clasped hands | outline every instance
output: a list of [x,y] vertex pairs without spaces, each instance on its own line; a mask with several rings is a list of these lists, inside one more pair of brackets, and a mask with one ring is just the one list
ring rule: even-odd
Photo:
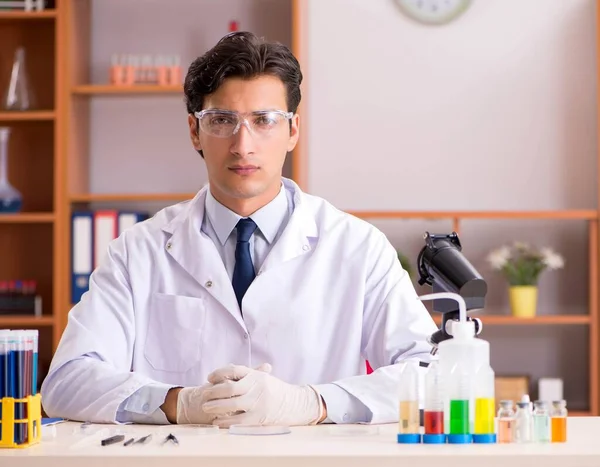
[[292,426],[316,424],[321,418],[321,405],[319,393],[310,386],[300,386],[289,384],[271,375],[271,365],[265,363],[256,369],[238,365],[230,365],[212,372],[208,377],[208,384],[198,387],[184,388],[179,392],[177,406],[177,424],[213,424],[224,428],[236,424],[251,425],[283,425]]

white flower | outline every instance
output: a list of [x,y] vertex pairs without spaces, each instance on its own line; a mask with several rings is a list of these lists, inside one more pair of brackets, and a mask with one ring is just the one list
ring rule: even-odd
[[541,252],[544,264],[551,270],[560,269],[564,267],[564,261],[562,257],[549,248],[542,248]]
[[509,260],[511,255],[511,251],[509,247],[505,246],[493,251],[488,255],[487,260],[489,262],[493,269],[497,270],[501,270],[506,264]]

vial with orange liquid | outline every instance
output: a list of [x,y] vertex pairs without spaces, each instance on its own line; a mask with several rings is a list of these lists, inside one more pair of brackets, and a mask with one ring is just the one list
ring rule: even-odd
[[554,443],[567,442],[567,419],[568,413],[565,400],[560,400],[558,401],[553,401],[551,415],[551,441]]

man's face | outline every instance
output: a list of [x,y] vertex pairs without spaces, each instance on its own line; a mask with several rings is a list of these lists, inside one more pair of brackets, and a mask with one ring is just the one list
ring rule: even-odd
[[[246,117],[250,126],[256,128],[256,132],[251,131],[242,123],[235,134],[225,137],[213,136],[201,128],[198,133],[196,116],[189,115],[190,136],[196,150],[202,150],[206,164],[211,190],[217,199],[223,203],[236,199],[247,199],[256,198],[261,202],[263,197],[266,205],[279,191],[283,166],[287,152],[293,150],[297,142],[299,134],[299,117],[295,114],[292,119],[291,131],[289,121],[282,117],[276,124],[272,125],[273,120],[250,115],[253,111],[278,110],[287,112],[286,90],[282,81],[276,77],[265,75],[253,79],[229,78],[212,94],[205,97],[204,109],[214,109],[236,112]],[[225,127],[236,120],[217,117],[203,119],[204,124]]]

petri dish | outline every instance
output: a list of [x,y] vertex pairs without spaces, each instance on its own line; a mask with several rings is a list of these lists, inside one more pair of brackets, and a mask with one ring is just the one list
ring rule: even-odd
[[164,425],[160,427],[159,432],[161,434],[168,435],[170,432],[176,436],[186,436],[207,435],[216,434],[219,432],[219,428],[217,425],[195,424],[183,424],[179,425]]
[[286,426],[273,426],[251,425],[232,425],[229,429],[229,434],[236,435],[264,436],[280,435],[292,433],[291,432],[290,428]]

